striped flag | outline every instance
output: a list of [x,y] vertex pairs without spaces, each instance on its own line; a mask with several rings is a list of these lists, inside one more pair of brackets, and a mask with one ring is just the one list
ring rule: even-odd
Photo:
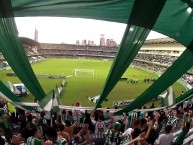
[[58,112],[60,110],[58,104],[57,98],[55,97],[54,96],[52,107],[53,112]]
[[50,91],[39,103],[39,104],[42,108],[44,111],[51,111],[52,107],[54,94],[54,90]]
[[58,104],[59,106],[58,102],[60,94],[59,96],[59,93],[57,85],[56,88],[55,93],[52,104],[52,108],[53,112],[58,112],[60,110]]
[[167,94],[164,98],[163,96],[163,101],[164,105],[162,106],[169,106],[175,104],[175,95],[173,90],[172,87],[169,87],[168,92],[167,90]]
[[55,94],[55,98],[57,98],[57,101],[59,99],[60,95],[60,91],[57,85],[56,87]]

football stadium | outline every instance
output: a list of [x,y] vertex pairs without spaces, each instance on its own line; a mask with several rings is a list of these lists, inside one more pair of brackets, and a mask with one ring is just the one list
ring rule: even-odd
[[[127,0],[123,1],[119,0],[105,1],[80,1],[54,0],[44,1],[28,0],[24,1],[4,0],[0,0],[0,98],[0,145],[9,144],[18,145],[22,144],[33,145],[51,145],[86,144],[101,145],[120,144],[129,145],[135,144],[148,145],[193,145],[193,107],[192,103],[193,93],[193,55],[192,51],[193,47],[193,2],[189,0]],[[126,28],[120,44],[116,45],[111,39],[104,43],[102,38],[99,45],[93,45],[92,42],[72,44],[43,43],[36,41],[37,33],[35,29],[35,40],[24,37],[19,37],[16,23],[14,17],[31,17],[37,17],[41,16],[56,17],[68,17],[83,18],[101,20],[127,24]],[[167,38],[163,38],[146,40],[151,30],[158,32],[167,36]]]
[[[62,82],[64,83],[62,89],[63,87],[60,97],[60,102],[64,105],[72,105],[74,100],[81,100],[83,106],[91,107],[95,105],[96,101],[92,101],[88,99],[99,95],[107,77],[110,67],[117,52],[118,48],[94,46],[88,46],[64,44],[39,44],[39,43],[27,38],[21,38],[26,53],[34,71],[43,88],[47,93],[54,88],[61,87]],[[148,40],[144,45],[132,64],[122,76],[116,86],[108,97],[108,101],[104,101],[104,108],[106,107],[113,108],[113,102],[128,100],[133,100],[158,79],[161,74],[175,61],[178,56],[184,49],[184,47],[172,39],[166,38],[156,40]],[[174,97],[178,97],[181,93],[186,91],[191,83],[191,70],[172,86]],[[1,71],[3,83],[11,82],[13,84],[21,83],[21,82],[13,71],[6,63],[6,62],[2,55],[2,68],[6,69]],[[34,98],[30,93],[25,99],[29,101],[33,102]],[[156,105],[158,107],[161,100],[157,98]],[[163,92],[156,97],[165,93]],[[35,44],[37,45],[30,45]]]

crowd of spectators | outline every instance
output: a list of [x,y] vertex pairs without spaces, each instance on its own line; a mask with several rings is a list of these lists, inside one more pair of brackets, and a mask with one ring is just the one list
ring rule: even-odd
[[160,55],[157,55],[149,53],[150,54],[144,53],[138,53],[138,54],[135,59],[148,61],[149,62],[158,63],[158,64],[170,66],[177,58],[176,56],[162,55],[158,54]]
[[153,71],[160,74],[164,73],[166,69],[167,68],[161,65],[156,64],[143,61],[141,61],[137,60],[139,61],[135,60],[132,62],[132,65],[142,68]]
[[[84,57],[88,58],[92,57],[105,58],[113,59],[115,56],[117,52],[117,48],[103,48],[98,46],[90,47],[92,46],[87,47],[89,46],[66,45],[58,44],[59,45],[43,45],[43,49],[40,50],[42,54],[49,56],[62,56],[66,57],[70,56],[77,57]],[[138,53],[138,54],[135,59],[138,60],[144,60],[148,62],[158,63],[159,64],[169,66],[177,59],[177,57],[168,55],[157,55],[149,53]],[[45,47],[47,46],[47,48]]]
[[[65,56],[63,57],[69,56],[80,57],[78,56],[87,57],[94,57],[98,56],[100,58],[114,58],[118,50],[117,48],[103,48],[99,46],[86,46],[76,45],[58,44],[59,45],[53,44],[42,44],[42,49],[40,49],[41,53],[50,56]],[[170,66],[177,58],[176,56],[166,55],[156,54],[143,52],[139,52],[136,57],[135,60],[141,60],[162,65]]]
[[189,144],[193,139],[193,137],[187,141],[187,136],[191,136],[192,130],[192,119],[193,115],[192,108],[184,107],[169,109],[165,109],[154,111],[147,111],[143,110],[140,112],[126,112],[119,116],[113,116],[112,112],[107,110],[95,110],[89,111],[81,109],[80,101],[76,101],[74,104],[76,108],[72,110],[59,110],[54,113],[41,111],[40,113],[29,112],[19,109],[15,110],[14,106],[2,99],[0,101],[0,144],[3,145],[5,144],[18,145],[24,144],[29,145],[84,145],[122,145],[133,145],[137,144],[146,145],[169,145],[173,144],[176,145]]
[[41,55],[41,52],[40,54],[39,50],[37,46],[32,46],[24,44],[23,45],[24,49],[27,56]]
[[95,57],[101,58],[105,58],[110,59],[114,58],[115,53],[110,51],[96,50],[87,49],[85,50],[78,49],[76,50],[71,50],[55,49],[42,49],[41,52],[42,54],[43,52],[44,56],[57,56],[70,57],[68,56],[73,57],[80,57],[93,58],[91,57],[97,58]]
[[183,80],[192,86],[193,86],[193,75],[187,73],[185,74],[180,78]]
[[[46,59],[42,57],[42,54],[39,50],[38,46],[32,46],[24,44],[23,45],[24,49],[27,56],[29,60],[30,64],[42,61],[43,60],[44,60]],[[3,69],[7,67],[9,67],[9,66],[8,62],[4,59],[3,55],[0,53],[0,68]]]
[[[42,49],[58,49],[73,50],[78,50],[76,49],[85,50],[99,50],[103,51],[103,50],[107,49],[107,47],[99,46],[90,46],[80,45],[64,44],[52,44],[42,43],[41,46]],[[109,50],[116,52],[117,51],[117,47],[108,47],[108,51]]]

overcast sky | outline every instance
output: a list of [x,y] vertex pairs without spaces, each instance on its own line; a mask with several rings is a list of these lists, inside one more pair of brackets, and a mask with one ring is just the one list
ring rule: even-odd
[[[16,18],[16,22],[19,33],[19,36],[26,37],[33,39],[34,39],[35,27],[38,31],[38,40],[39,42],[50,43],[62,43],[75,44],[76,40],[80,40],[80,42],[84,39],[89,40],[93,40],[98,46],[100,38],[100,34],[104,34],[106,39],[110,38],[113,39],[119,44],[122,38],[126,25],[124,24],[111,22],[95,20],[87,19],[76,18],[48,17],[23,17],[21,18]],[[162,38],[167,37],[165,36],[155,32],[151,32],[149,37],[147,38],[149,39]]]

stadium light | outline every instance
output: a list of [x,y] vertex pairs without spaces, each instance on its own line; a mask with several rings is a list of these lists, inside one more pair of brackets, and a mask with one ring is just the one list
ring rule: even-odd
[[188,13],[191,13],[192,12],[192,8],[190,7],[188,7],[187,10]]

